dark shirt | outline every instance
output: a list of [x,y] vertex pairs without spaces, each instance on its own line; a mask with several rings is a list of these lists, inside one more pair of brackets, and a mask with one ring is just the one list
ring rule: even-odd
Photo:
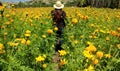
[[67,21],[66,16],[66,14],[63,10],[59,9],[54,9],[56,10],[52,10],[51,13],[53,21],[55,24],[53,25],[55,25],[59,28],[64,28],[66,26],[65,21],[66,19]]

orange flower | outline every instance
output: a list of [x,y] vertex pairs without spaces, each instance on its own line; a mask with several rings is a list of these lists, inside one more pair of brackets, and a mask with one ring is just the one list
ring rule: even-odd
[[120,28],[116,29],[119,31],[117,32],[120,32]]
[[10,15],[8,14],[5,15],[7,16],[5,17],[10,18]]
[[26,40],[24,39],[22,39],[21,42],[22,44],[26,44]]
[[73,18],[72,21],[73,24],[77,24],[78,20],[75,18]]
[[3,44],[1,42],[0,44],[0,50],[4,49],[3,48]]
[[53,30],[49,29],[48,28],[48,32],[47,30],[48,34],[52,34],[53,32]]
[[98,62],[98,59],[94,59],[93,62],[94,65],[98,64],[99,60]]
[[96,56],[101,59],[103,56],[103,52],[102,51],[98,51],[97,53],[96,51]]
[[97,50],[95,46],[92,44],[90,45],[84,49],[87,50],[91,52],[95,52]]
[[6,25],[9,25],[11,23],[8,21],[7,20]]
[[115,31],[111,31],[111,33],[113,36],[117,36],[117,32]]
[[108,37],[106,37],[106,41],[109,41],[111,39]]

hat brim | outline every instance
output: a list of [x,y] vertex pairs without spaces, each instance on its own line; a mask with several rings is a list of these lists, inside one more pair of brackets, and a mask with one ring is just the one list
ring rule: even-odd
[[64,8],[64,5],[63,4],[59,7],[55,5],[52,6],[56,9],[60,9]]

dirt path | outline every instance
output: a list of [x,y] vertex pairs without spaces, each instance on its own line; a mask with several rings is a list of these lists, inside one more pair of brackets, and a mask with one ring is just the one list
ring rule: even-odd
[[61,57],[60,57],[58,52],[56,52],[56,54],[52,57],[54,58],[52,58],[54,63],[55,63],[54,71],[61,71],[61,67],[60,69],[59,64]]

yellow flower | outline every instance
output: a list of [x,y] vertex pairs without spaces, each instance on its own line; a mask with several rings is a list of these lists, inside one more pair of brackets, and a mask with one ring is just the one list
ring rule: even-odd
[[88,69],[84,69],[83,71],[90,71]]
[[9,25],[11,23],[8,21],[7,20],[6,25]]
[[93,45],[93,43],[88,41],[87,42],[88,45]]
[[15,4],[10,5],[13,7],[14,5]]
[[56,31],[59,29],[56,27],[53,29]]
[[30,45],[31,41],[29,40],[27,40],[26,43],[28,45]]
[[10,15],[8,14],[5,15],[7,16],[5,17],[10,18]]
[[4,49],[3,48],[3,44],[1,42],[0,44],[0,50]]
[[19,43],[9,42],[7,44],[13,47],[16,46],[18,46]]
[[5,32],[4,31],[4,35],[7,35],[9,33]]
[[118,33],[117,32],[112,30],[111,33],[113,36],[117,36]]
[[72,21],[73,24],[75,24],[79,21],[75,18],[73,18]]
[[0,6],[0,10],[3,10],[5,7],[4,6]]
[[110,54],[106,54],[104,55],[106,58],[110,58],[112,56]]
[[46,35],[42,35],[42,38],[46,38]]
[[109,41],[111,39],[108,37],[106,37],[106,41]]
[[91,27],[95,27],[95,24],[90,24]]
[[91,64],[88,68],[88,71],[95,71],[93,66]]
[[90,45],[84,49],[87,50],[91,52],[95,52],[97,50],[95,46],[93,45]]
[[65,50],[61,50],[57,51],[60,53],[60,56],[63,56],[67,54]]
[[31,19],[29,19],[29,22],[32,23],[34,21]]
[[65,65],[67,63],[66,59],[62,59],[64,60],[60,60],[60,66]]
[[46,56],[47,55],[43,54],[43,57],[46,58]]
[[78,44],[78,40],[74,40],[74,43],[77,44]]
[[48,34],[52,34],[53,32],[53,30],[49,29],[48,28],[48,32],[47,30]]
[[43,64],[42,67],[45,68],[48,66],[45,64]]
[[89,59],[95,58],[94,57],[94,55],[90,54],[90,52],[86,50],[84,50],[83,53],[83,55]]
[[97,53],[96,51],[96,56],[100,58],[100,60],[103,56],[103,52],[102,51],[98,51]]
[[94,65],[98,64],[99,60],[98,62],[98,59],[94,59],[93,62]]
[[100,32],[105,33],[107,33],[105,31],[101,29]]
[[5,52],[5,50],[0,50],[0,54],[4,54]]
[[120,27],[116,30],[118,30],[119,33],[120,31]]
[[26,37],[30,37],[30,34],[25,34]]
[[21,42],[22,44],[26,44],[26,40],[24,39],[22,39]]
[[26,30],[26,34],[31,34],[31,31],[30,30]]
[[35,58],[36,60],[36,62],[40,62],[45,60],[45,58],[41,56],[37,56],[39,57]]

